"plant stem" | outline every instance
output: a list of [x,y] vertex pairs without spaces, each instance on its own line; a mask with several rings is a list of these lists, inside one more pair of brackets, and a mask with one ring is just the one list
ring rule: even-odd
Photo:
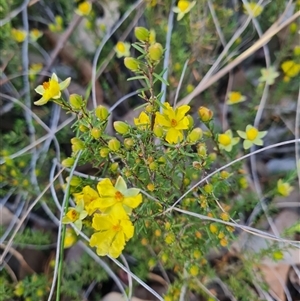
[[[57,287],[56,300],[56,301],[60,301],[61,288],[61,284],[63,263],[64,245],[65,236],[66,232],[66,225],[63,225],[62,232],[60,250],[60,259],[58,269]],[[64,212],[65,214],[68,206],[68,202],[67,201],[64,208]],[[70,191],[66,192],[69,193],[69,192]]]

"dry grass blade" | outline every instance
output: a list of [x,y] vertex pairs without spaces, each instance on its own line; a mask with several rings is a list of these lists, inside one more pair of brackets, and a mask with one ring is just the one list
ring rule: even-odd
[[215,83],[221,78],[246,59],[256,51],[262,47],[275,35],[288,25],[295,20],[300,17],[300,10],[292,16],[287,20],[280,25],[275,24],[271,27],[270,27],[268,31],[264,33],[262,37],[249,48],[246,50],[230,63],[214,75],[209,78],[206,82],[200,82],[196,88],[188,95],[178,102],[177,107],[185,104],[189,104],[192,100],[195,97],[201,93]]

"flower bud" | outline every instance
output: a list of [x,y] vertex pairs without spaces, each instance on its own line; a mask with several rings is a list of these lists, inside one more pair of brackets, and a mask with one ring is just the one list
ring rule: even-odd
[[202,138],[203,133],[201,128],[195,128],[188,134],[187,139],[187,141],[192,143],[196,142]]
[[61,162],[61,163],[63,167],[72,167],[75,161],[74,158],[70,157],[65,159]]
[[110,151],[110,149],[105,147],[106,148],[101,148],[99,152],[101,157],[104,158],[106,158],[108,155]]
[[151,29],[149,35],[149,40],[150,44],[154,44],[156,41],[156,33],[154,29]]
[[205,107],[201,106],[198,110],[199,118],[200,116],[201,121],[206,122],[210,121],[211,120],[213,116],[213,112],[209,109]]
[[211,223],[213,224],[210,224],[209,228],[211,233],[217,233],[218,231],[218,225],[215,223]]
[[297,24],[298,23],[294,22],[290,24],[289,29],[291,34],[295,34],[297,31]]
[[175,239],[175,237],[174,233],[170,232],[165,236],[165,241],[168,245],[172,245],[170,244],[174,243]]
[[95,113],[96,117],[97,117],[102,121],[106,120],[109,115],[109,112],[108,110],[105,106],[101,105],[100,105],[95,109]]
[[70,180],[70,185],[70,186],[74,186],[75,187],[79,185],[80,185],[81,181],[82,180],[78,177],[74,176],[70,179],[70,176],[69,178],[68,176],[66,179],[67,182]]
[[128,69],[135,72],[136,71],[140,70],[139,69],[140,62],[136,59],[132,57],[128,57],[124,58],[124,64],[126,67]]
[[126,149],[131,149],[134,144],[134,140],[131,138],[128,138],[124,139],[124,145]]
[[155,190],[155,187],[153,183],[149,183],[147,186],[147,189],[152,192],[153,191]]
[[220,214],[220,218],[225,221],[229,221],[230,219],[230,217],[228,213],[227,212],[223,212]]
[[128,178],[132,176],[132,172],[130,170],[126,170],[124,173],[124,175]]
[[190,180],[190,179],[185,177],[183,180],[183,182],[184,186],[185,186],[189,185],[191,181]]
[[89,128],[82,124],[79,125],[79,129],[81,132],[85,132],[89,131]]
[[202,143],[199,143],[197,146],[197,152],[200,157],[205,158],[207,156],[207,152],[206,145]]
[[101,130],[97,128],[93,128],[90,133],[93,138],[98,139],[100,138],[102,133],[101,134]]
[[116,139],[115,138],[111,139],[108,143],[108,148],[113,151],[115,151],[115,152],[119,150],[121,145],[119,141]]
[[295,46],[293,50],[293,54],[296,56],[300,57],[300,46]]
[[128,133],[130,128],[130,126],[126,123],[121,121],[117,121],[113,123],[114,129],[115,129],[117,133],[124,135]]
[[156,170],[158,166],[156,162],[153,162],[149,164],[149,169],[152,171]]
[[165,164],[166,162],[166,158],[162,156],[159,158],[158,157],[158,162],[161,164]]
[[192,265],[189,269],[189,271],[188,271],[190,275],[194,277],[198,275],[199,273],[199,267],[196,265]]
[[188,129],[192,129],[194,125],[194,120],[191,115],[187,115],[186,117],[188,118],[189,122]]
[[209,159],[213,162],[216,160],[217,156],[218,155],[214,152],[209,154]]
[[229,178],[230,174],[226,171],[224,170],[220,172],[220,177],[225,180],[225,179]]
[[77,94],[71,94],[69,98],[69,101],[73,109],[79,110],[83,105],[83,101],[82,96],[81,96]]
[[75,137],[71,139],[72,149],[75,152],[83,149],[84,147],[84,145],[83,140],[82,142],[79,138]]
[[136,27],[134,31],[135,35],[136,38],[140,41],[144,42],[148,41],[150,33],[149,30],[143,27]]
[[154,43],[154,44],[150,46],[148,52],[149,50],[149,56],[151,60],[156,61],[160,60],[163,54],[163,50],[164,52],[162,45],[159,43]]
[[204,191],[209,194],[213,192],[213,185],[211,184],[206,184],[204,187]]
[[201,163],[197,161],[193,161],[192,165],[193,167],[194,168],[198,170],[201,170],[202,168],[202,164]]
[[155,125],[153,129],[153,131],[155,135],[155,136],[160,138],[163,137],[163,130],[159,125]]
[[145,108],[145,110],[148,114],[149,113],[153,112],[153,107],[154,109],[153,105],[148,104]]
[[118,162],[115,162],[111,164],[109,168],[111,170],[109,171],[116,172],[118,170],[119,166]]

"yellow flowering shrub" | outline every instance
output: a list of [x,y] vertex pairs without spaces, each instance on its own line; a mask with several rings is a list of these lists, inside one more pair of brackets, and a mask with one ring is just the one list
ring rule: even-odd
[[[49,266],[49,278],[53,279],[54,269],[67,285],[52,284],[67,290],[73,276],[68,274],[68,268],[62,264],[66,252],[71,252],[76,244],[115,273],[115,263],[128,261],[132,272],[142,278],[159,268],[166,279],[172,275],[161,300],[184,300],[193,294],[213,299],[213,290],[206,290],[218,270],[223,268],[223,259],[211,260],[212,249],[216,254],[226,253],[244,229],[252,235],[264,232],[252,228],[243,228],[240,222],[247,221],[248,215],[262,197],[289,196],[295,187],[292,174],[284,178],[283,174],[275,174],[260,187],[255,176],[256,169],[252,159],[259,159],[255,154],[271,149],[272,130],[266,140],[267,129],[277,123],[286,112],[274,109],[274,104],[283,94],[294,95],[299,75],[299,46],[287,46],[282,54],[265,47],[254,53],[258,56],[264,54],[267,59],[253,70],[250,58],[246,65],[233,65],[254,49],[249,43],[257,45],[254,39],[270,32],[264,23],[260,34],[257,24],[263,21],[271,4],[251,1],[246,4],[224,9],[220,1],[204,2],[179,0],[172,3],[159,0],[137,3],[131,6],[126,2],[127,13],[120,8],[107,9],[106,2],[85,1],[65,2],[61,8],[49,14],[43,26],[37,24],[41,19],[32,19],[26,31],[10,27],[8,31],[13,39],[13,54],[33,48],[44,54],[43,50],[55,49],[49,61],[40,63],[40,56],[17,66],[10,63],[10,57],[3,59],[3,86],[9,90],[18,81],[25,85],[10,90],[16,94],[2,100],[21,104],[27,114],[4,140],[22,145],[23,150],[19,153],[12,148],[1,152],[0,179],[3,186],[10,193],[30,191],[30,203],[34,201],[48,179],[40,163],[46,156],[51,159],[43,167],[51,169],[51,181],[56,171],[63,173],[47,189],[41,203],[54,210],[51,223],[59,228],[60,248],[57,253],[58,262]],[[235,300],[254,300],[248,292],[251,282],[253,262],[257,263],[258,254],[252,263],[247,249],[238,259],[247,269],[235,266],[229,275],[219,276],[231,292],[238,292]],[[45,299],[45,293],[51,289],[37,288],[33,295],[26,295],[26,282],[19,281],[12,293],[14,298],[36,301]],[[76,39],[83,34],[97,48],[97,54],[85,56],[85,44]],[[145,15],[146,21],[153,19],[149,29],[139,26],[145,21],[132,13],[134,9]],[[243,24],[254,27],[231,39],[229,29],[243,30]],[[29,138],[22,141],[27,124],[44,127],[38,132],[28,127]],[[268,254],[275,260],[282,260],[282,253],[274,248]],[[117,20],[110,20],[112,24],[102,24],[102,9],[108,20],[116,12]],[[84,288],[107,277],[102,275],[83,283]],[[60,129],[68,122],[72,122],[73,135]],[[85,93],[76,88],[83,74]],[[289,34],[295,39],[298,30],[296,22]],[[215,80],[226,71],[225,85]],[[82,298],[81,293],[71,286],[74,298]],[[20,78],[16,78],[6,70],[14,69]],[[245,75],[246,85],[240,84],[240,74]],[[135,106],[139,114],[126,114]],[[42,124],[51,115],[51,126]],[[67,14],[64,10],[66,5],[73,8]],[[36,177],[43,178],[43,183],[35,183]],[[64,109],[68,119],[57,109]],[[127,286],[127,279],[120,273],[122,279]],[[52,162],[54,147],[57,155]],[[129,103],[120,105],[123,101],[129,98]],[[98,258],[93,253],[110,258]],[[233,16],[239,12],[238,22]],[[21,24],[16,19],[10,24]],[[132,290],[124,288],[125,295]]]

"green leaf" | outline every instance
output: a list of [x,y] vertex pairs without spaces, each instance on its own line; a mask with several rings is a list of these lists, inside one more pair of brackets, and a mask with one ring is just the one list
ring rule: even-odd
[[294,233],[299,232],[300,234],[300,223],[298,220],[298,222],[286,230],[287,233],[292,234],[296,234]]
[[145,55],[146,53],[143,48],[142,48],[139,46],[135,44],[132,44],[132,47],[136,49],[140,52]]
[[[168,86],[169,86],[169,83],[159,75],[155,73],[153,73],[153,76],[158,80],[162,82]],[[156,82],[155,80],[154,83]]]
[[147,91],[150,89],[147,87],[139,89],[138,88],[137,92],[142,92]]
[[143,104],[134,108],[134,111],[147,106],[148,104],[149,103],[144,103],[146,104]]
[[130,81],[138,79],[142,79],[146,80],[147,78],[143,75],[138,75],[140,76],[136,76],[128,78],[127,81]]

